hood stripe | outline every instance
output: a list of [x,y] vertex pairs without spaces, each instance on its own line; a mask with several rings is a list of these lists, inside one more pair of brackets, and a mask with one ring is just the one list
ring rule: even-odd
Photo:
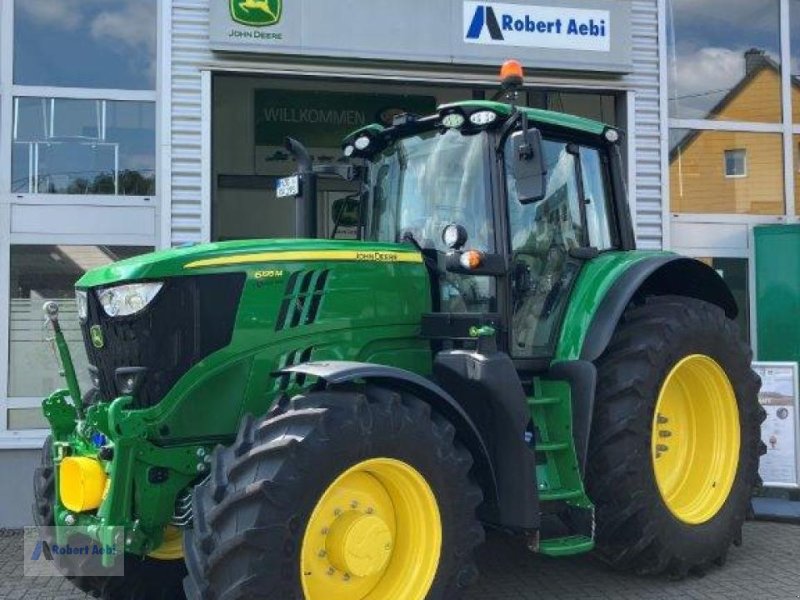
[[422,254],[415,252],[364,250],[316,250],[312,251],[292,251],[255,253],[204,259],[191,262],[185,265],[184,269],[192,269],[205,267],[239,265],[243,264],[308,261],[341,261],[391,263],[423,263]]

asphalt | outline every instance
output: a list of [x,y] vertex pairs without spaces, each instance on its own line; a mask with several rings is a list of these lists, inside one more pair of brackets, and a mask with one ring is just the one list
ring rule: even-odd
[[[692,576],[682,581],[672,581],[663,577],[640,577],[612,571],[591,555],[566,559],[551,559],[529,553],[521,542],[499,534],[490,534],[486,543],[478,552],[478,564],[482,574],[480,579],[467,595],[465,600],[602,600],[610,599],[674,600],[796,600],[800,599],[800,525],[752,522],[745,525],[743,547],[732,549],[725,566],[712,570],[703,577]],[[0,532],[0,600],[75,600],[87,598],[62,578],[43,578],[23,577],[21,532]]]

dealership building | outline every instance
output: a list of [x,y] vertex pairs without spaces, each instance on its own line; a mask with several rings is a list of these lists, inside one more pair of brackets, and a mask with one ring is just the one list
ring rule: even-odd
[[[287,134],[302,140],[321,163],[341,160],[340,140],[345,133],[374,121],[390,123],[398,113],[430,113],[437,105],[461,99],[492,99],[498,90],[497,70],[505,58],[518,58],[527,69],[521,104],[590,117],[624,129],[623,154],[639,247],[668,249],[702,259],[722,274],[739,302],[741,332],[757,350],[758,332],[754,227],[797,223],[800,205],[800,33],[800,0],[506,0],[502,1],[432,0],[422,2],[293,0],[1,0],[0,11],[0,403],[0,528],[28,524],[32,470],[46,433],[40,408],[41,398],[62,385],[40,307],[48,298],[59,301],[84,388],[88,385],[72,285],[87,270],[123,257],[184,244],[251,238],[295,237],[295,206],[275,194],[276,179],[292,172],[294,164],[282,145]],[[333,235],[333,204],[356,191],[351,183],[322,179],[319,188],[318,237]],[[355,229],[344,227],[339,237],[357,236]]]

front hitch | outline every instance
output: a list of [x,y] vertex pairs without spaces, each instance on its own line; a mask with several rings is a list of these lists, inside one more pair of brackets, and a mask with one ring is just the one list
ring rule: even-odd
[[85,417],[81,393],[70,352],[58,319],[59,307],[57,303],[53,301],[48,301],[43,307],[46,317],[54,332],[54,338],[61,364],[61,375],[66,379],[67,387],[73,403],[78,419],[82,421]]

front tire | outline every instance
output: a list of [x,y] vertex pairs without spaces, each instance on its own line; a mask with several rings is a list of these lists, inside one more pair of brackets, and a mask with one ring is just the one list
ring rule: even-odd
[[739,544],[753,489],[760,483],[758,472],[759,457],[763,452],[759,429],[764,416],[757,397],[760,381],[751,368],[751,350],[742,340],[735,324],[716,306],[688,297],[657,297],[627,310],[608,348],[598,362],[598,390],[588,466],[588,490],[597,507],[597,545],[600,556],[617,568],[644,573],[668,573],[677,578],[724,562],[731,543]]
[[273,600],[390,600],[454,600],[476,576],[472,549],[483,540],[483,531],[474,514],[483,496],[469,476],[473,458],[454,438],[455,428],[416,397],[376,387],[313,392],[295,397],[286,410],[257,421],[245,418],[235,445],[214,451],[211,479],[194,489],[194,531],[186,531],[188,575],[185,585],[188,598]]

